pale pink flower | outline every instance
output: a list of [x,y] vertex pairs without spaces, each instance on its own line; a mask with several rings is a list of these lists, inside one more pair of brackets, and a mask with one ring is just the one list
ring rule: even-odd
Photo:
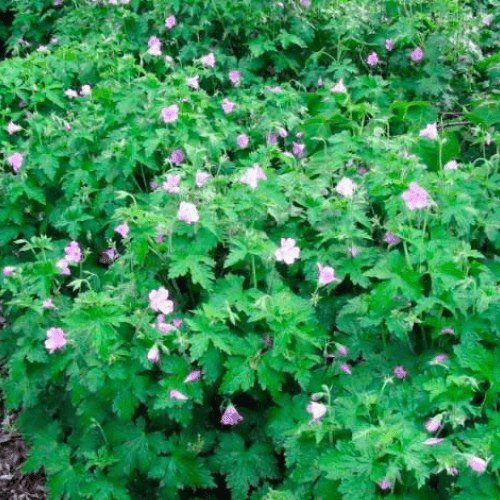
[[161,110],[161,117],[165,123],[171,123],[175,122],[178,118],[179,109],[177,105],[174,105],[176,104],[166,107]]
[[85,96],[90,95],[91,91],[91,86],[86,84],[81,87],[80,92],[79,92],[81,96]]
[[72,99],[78,97],[78,92],[72,89],[69,89],[64,92],[64,93],[68,98]]
[[334,93],[346,93],[347,91],[347,89],[344,84],[343,79],[342,77],[330,90]]
[[64,121],[63,126],[64,127],[66,131],[70,131],[72,128],[70,124],[68,122]]
[[381,490],[386,490],[390,489],[392,485],[391,484],[387,479],[382,479],[378,484]]
[[149,350],[147,355],[148,359],[151,363],[155,363],[159,362],[160,357],[160,353],[159,348],[155,346],[156,347],[153,347]]
[[128,224],[124,223],[115,228],[115,232],[119,234],[124,238],[126,237],[129,232],[130,228],[129,228]]
[[409,210],[413,210],[425,208],[429,206],[430,202],[430,198],[428,192],[416,183],[409,183],[409,189],[403,192],[402,197],[406,205]]
[[425,429],[429,432],[436,432],[441,426],[441,419],[437,417],[434,417],[430,419],[425,423]]
[[384,239],[385,242],[389,244],[398,244],[401,240],[398,236],[388,231],[386,231]]
[[151,309],[156,312],[160,312],[163,314],[167,315],[173,312],[174,308],[174,302],[168,299],[169,295],[169,291],[163,287],[156,289],[150,291],[149,296],[148,294]]
[[18,132],[23,129],[19,126],[12,122],[12,120],[11,120],[8,125],[7,130],[9,134],[9,135],[13,135],[13,134]]
[[340,356],[347,356],[348,352],[348,348],[346,346],[340,345],[339,345],[337,349],[337,353],[338,352]]
[[335,274],[334,268],[328,266],[324,266],[320,263],[317,263],[318,271],[319,276],[318,279],[320,285],[327,285],[335,281],[337,281],[337,277],[336,279]]
[[435,140],[439,137],[438,136],[437,124],[435,121],[434,123],[428,124],[424,129],[420,130],[420,134],[419,132],[420,137],[426,137]]
[[353,374],[352,373],[351,369],[349,365],[345,363],[344,363],[339,366],[340,370],[349,375]]
[[209,173],[202,171],[197,171],[196,174],[195,179],[195,183],[197,187],[202,188],[206,183],[211,176]]
[[155,36],[151,36],[148,40],[148,47],[160,46],[161,48],[161,41]]
[[55,308],[55,305],[52,299],[50,298],[43,300],[42,307],[45,309],[50,309]]
[[7,162],[12,168],[15,173],[18,173],[23,163],[24,159],[22,155],[20,153],[16,152],[7,158]]
[[66,246],[64,250],[66,255],[65,256],[65,260],[69,263],[79,263],[81,259],[81,250],[78,243],[76,241],[72,241],[69,245]]
[[239,423],[239,422],[243,420],[243,418],[238,412],[233,405],[229,405],[226,409],[221,419],[221,423],[227,425],[235,425]]
[[456,160],[450,160],[444,165],[443,169],[446,170],[457,170],[458,168],[458,164]]
[[301,5],[304,7],[309,7],[311,4],[311,0],[301,0]]
[[434,363],[442,363],[448,359],[448,355],[444,354],[440,354],[436,356],[435,356],[433,360]]
[[188,397],[179,391],[174,389],[172,389],[169,394],[171,399],[179,400],[183,401],[188,399]]
[[274,134],[268,134],[267,137],[267,144],[269,145],[273,145],[277,144],[277,136]]
[[453,328],[446,327],[441,330],[441,334],[443,334],[454,335],[455,333]]
[[302,144],[293,142],[293,154],[300,158],[304,157],[305,153],[304,154],[305,146],[306,145]]
[[493,141],[491,137],[489,135],[485,140],[485,144],[487,145],[491,145]]
[[171,332],[174,328],[171,324],[165,322],[165,318],[164,314],[159,314],[157,318],[156,324],[152,325],[154,327],[163,334],[167,334]]
[[172,29],[176,24],[176,18],[172,15],[170,16],[168,16],[165,21],[165,28],[168,29]]
[[199,88],[199,76],[198,75],[191,77],[187,77],[186,80],[187,84],[192,88],[196,90]]
[[367,63],[372,66],[374,66],[380,61],[376,52],[371,52],[367,58]]
[[408,374],[408,372],[401,366],[397,366],[394,370],[393,372],[396,377],[400,379],[405,379]]
[[68,263],[66,259],[59,259],[61,260],[57,261],[56,266],[59,270],[59,274],[69,276],[71,273]]
[[49,50],[49,48],[45,45],[39,45],[36,50],[38,52],[45,52]]
[[178,165],[182,162],[184,158],[183,151],[180,149],[175,149],[177,150],[173,150],[171,154],[169,159],[174,165]]
[[166,55],[164,59],[166,65],[172,64],[173,62],[173,58],[171,56],[167,55]]
[[62,348],[66,343],[64,336],[64,331],[60,328],[51,328],[46,332],[47,338],[44,344],[49,353],[53,353],[57,350]]
[[222,103],[222,108],[225,113],[228,114],[232,112],[236,103],[232,102],[227,98],[225,98]]
[[185,222],[189,224],[195,223],[195,222],[199,221],[199,215],[195,205],[191,203],[187,202],[181,202],[178,211],[177,216],[179,220]]
[[15,267],[13,266],[5,266],[2,271],[2,272],[5,278],[6,277],[11,276],[14,272],[15,271]]
[[233,70],[229,72],[229,79],[234,86],[236,86],[239,84],[241,77],[241,76],[240,72],[236,70]]
[[279,86],[267,86],[266,88],[269,92],[274,93],[279,93],[283,92],[283,88]]
[[359,251],[359,249],[357,247],[353,246],[351,246],[349,250],[352,257],[356,257],[358,255]]
[[433,438],[429,438],[422,443],[425,445],[426,445],[430,446],[438,444],[444,441],[444,439],[443,438],[431,437]]
[[280,137],[285,138],[288,136],[288,132],[285,128],[281,127],[278,130],[278,135],[279,133]]
[[472,455],[468,460],[467,463],[470,468],[476,472],[481,473],[485,471],[487,466],[487,462],[484,460],[476,456]]
[[325,415],[327,411],[327,407],[324,404],[313,401],[306,407],[306,411],[312,415],[313,417],[312,421],[317,422]]
[[237,142],[238,146],[242,148],[246,148],[249,144],[249,139],[247,135],[245,134],[241,134],[237,136]]
[[418,62],[422,60],[424,56],[424,52],[423,51],[420,47],[416,47],[411,53],[411,60],[414,62]]
[[296,241],[292,238],[281,238],[281,247],[276,250],[275,255],[277,261],[286,263],[287,264],[293,264],[293,262],[299,258],[300,252],[300,248],[295,245]]
[[165,191],[172,194],[181,192],[180,191],[179,184],[181,179],[181,175],[179,174],[167,174],[166,179],[162,186]]
[[386,39],[385,42],[385,46],[387,51],[392,51],[394,47],[394,41],[391,39]]
[[200,60],[201,62],[205,67],[212,68],[215,66],[216,59],[213,53],[211,53],[207,55],[202,57]]
[[319,76],[317,83],[318,87],[320,87],[324,85],[323,79],[320,77]]
[[303,136],[303,132],[297,132],[295,136],[298,138],[304,137]]
[[201,372],[200,370],[196,370],[191,372],[190,372],[184,380],[184,383],[187,383],[198,380],[201,376]]
[[486,26],[490,26],[492,21],[492,17],[489,15],[483,18],[483,25]]
[[455,476],[457,476],[459,473],[458,469],[456,467],[452,466],[446,466],[446,468],[448,475]]
[[357,186],[356,185],[352,180],[346,177],[343,177],[334,189],[341,195],[348,198],[352,198],[354,194],[354,192]]
[[182,325],[183,321],[183,320],[179,318],[176,318],[172,320],[172,323],[175,328],[179,328]]
[[254,164],[251,168],[247,169],[244,174],[240,178],[240,182],[246,184],[252,188],[252,190],[256,188],[259,180],[266,180],[267,178],[266,174],[263,171],[258,164]]

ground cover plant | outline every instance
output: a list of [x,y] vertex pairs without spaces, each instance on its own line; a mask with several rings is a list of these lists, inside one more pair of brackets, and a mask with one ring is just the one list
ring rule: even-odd
[[47,497],[53,500],[208,499],[261,500],[500,499],[500,328],[499,89],[500,67],[500,1],[427,1],[230,0],[226,2],[137,0],[75,1],[1,1],[5,21],[0,30],[5,57],[0,63],[0,198],[0,350],[5,413],[16,413],[12,425],[29,444],[23,472],[47,474]]

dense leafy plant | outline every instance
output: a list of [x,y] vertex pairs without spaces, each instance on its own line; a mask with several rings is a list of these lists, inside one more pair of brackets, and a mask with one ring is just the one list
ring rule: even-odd
[[6,363],[2,387],[9,410],[20,411],[15,423],[32,447],[24,471],[46,470],[50,499],[215,498],[286,500],[369,498],[438,499],[499,498],[500,428],[498,395],[500,214],[496,201],[500,191],[497,10],[498,2],[344,1],[225,2],[177,1],[54,2],[21,0],[5,6],[15,14],[5,41],[13,56],[1,62],[0,94],[5,125],[0,131],[3,170],[0,174],[0,247],[2,318],[0,353]]

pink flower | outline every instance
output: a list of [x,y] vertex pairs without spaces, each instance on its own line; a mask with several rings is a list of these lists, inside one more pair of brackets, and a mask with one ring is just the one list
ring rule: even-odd
[[318,270],[319,276],[318,280],[320,285],[327,285],[337,280],[336,276],[335,278],[335,273],[334,268],[317,263]]
[[284,262],[289,265],[299,258],[300,253],[300,249],[295,245],[296,241],[292,238],[281,238],[281,247],[276,250],[275,254],[276,260],[280,262]]
[[489,15],[483,18],[483,25],[485,26],[489,26],[491,25],[492,17]]
[[266,89],[270,92],[275,93],[279,93],[283,92],[283,88],[279,86],[267,86]]
[[448,475],[455,476],[457,476],[459,473],[458,469],[456,467],[450,466],[446,466],[446,468]]
[[63,275],[67,275],[66,276],[71,274],[68,263],[66,259],[61,259],[56,263],[56,267],[60,270],[59,274]]
[[443,438],[431,437],[433,438],[429,438],[422,443],[425,445],[432,446],[440,443],[445,440]]
[[387,479],[382,479],[378,484],[381,490],[386,490],[390,489],[392,485],[391,484]]
[[429,195],[426,190],[421,187],[416,183],[410,183],[409,189],[403,192],[402,197],[405,202],[408,209],[413,210],[420,209],[428,207],[430,203],[430,199]]
[[161,46],[161,41],[155,36],[151,36],[148,41],[148,47],[159,46]]
[[441,426],[441,419],[437,417],[434,417],[430,419],[425,423],[425,427],[428,432],[436,432]]
[[441,363],[447,360],[448,359],[448,355],[444,354],[440,354],[436,356],[435,357],[433,360],[434,363]]
[[64,331],[60,328],[51,328],[46,332],[47,336],[47,339],[44,344],[49,353],[52,353],[61,348],[67,343],[64,337]]
[[187,77],[186,80],[187,84],[192,88],[196,90],[199,88],[199,76],[198,75],[191,77]]
[[239,84],[241,77],[241,75],[239,71],[233,70],[229,72],[229,79],[234,86],[236,86]]
[[86,84],[81,87],[80,92],[79,92],[81,96],[86,96],[90,94],[91,92],[91,86]]
[[216,63],[215,57],[213,53],[211,53],[205,56],[200,59],[201,63],[206,67],[213,68],[215,65],[215,61]]
[[267,137],[267,144],[269,145],[273,145],[277,144],[277,136],[274,134],[268,134]]
[[66,246],[64,250],[66,255],[65,256],[65,260],[69,263],[79,263],[81,259],[81,250],[78,243],[76,241],[72,241],[68,246]]
[[170,391],[170,398],[172,399],[179,400],[183,401],[188,399],[188,397],[182,393],[177,390],[173,389],[171,390]]
[[388,231],[386,231],[384,239],[385,242],[389,244],[398,244],[401,240],[398,236]]
[[349,365],[345,363],[344,363],[339,366],[340,370],[349,375],[353,374],[352,373],[351,369]]
[[15,271],[15,267],[13,266],[5,266],[2,271],[5,278],[6,277],[11,276],[14,272]]
[[320,77],[319,76],[317,83],[318,87],[320,87],[324,85],[323,79]]
[[168,17],[167,17],[165,21],[165,28],[168,29],[172,29],[176,24],[176,19],[173,15]]
[[151,309],[156,312],[160,312],[166,315],[170,314],[174,309],[174,302],[168,299],[169,295],[168,290],[163,287],[156,289],[150,291],[149,296],[148,294]]
[[172,194],[181,192],[180,191],[179,184],[181,179],[181,175],[179,174],[167,174],[166,179],[162,186],[165,191]]
[[45,52],[49,50],[47,46],[45,45],[39,45],[36,50],[38,52]]
[[458,168],[458,164],[456,160],[451,160],[446,163],[443,168],[445,170],[457,170]]
[[50,298],[43,300],[42,307],[45,309],[50,309],[55,308],[55,305],[52,299]]
[[179,165],[183,160],[184,158],[183,153],[181,149],[177,149],[173,151],[172,152],[170,158],[169,158],[171,162],[175,165]]
[[486,469],[487,465],[486,461],[476,456],[472,456],[468,459],[467,463],[470,468],[474,471],[479,473],[483,473]]
[[301,0],[301,5],[304,7],[309,7],[311,4],[311,0]]
[[187,376],[184,381],[184,383],[187,383],[198,380],[201,376],[201,372],[200,370],[197,370],[190,372]]
[[293,154],[300,158],[304,157],[305,153],[304,154],[305,146],[306,145],[302,144],[293,142]]
[[226,97],[223,101],[222,106],[223,111],[227,114],[231,113],[233,111],[235,104],[236,103],[232,102],[227,98]]
[[165,123],[171,123],[175,122],[178,118],[179,109],[177,105],[174,105],[176,104],[166,107],[161,110],[161,117]]
[[72,99],[78,97],[78,93],[74,90],[73,89],[69,89],[64,92],[64,93],[68,98]]
[[63,127],[64,127],[66,131],[70,131],[72,127],[71,126],[69,123],[64,121]]
[[159,314],[157,318],[156,324],[151,326],[156,328],[163,334],[167,334],[175,328],[170,324],[165,322],[165,318],[164,314]]
[[187,202],[181,202],[178,211],[177,216],[179,220],[185,222],[189,224],[199,221],[199,215],[195,205],[191,203]]
[[266,180],[267,178],[266,174],[262,170],[258,164],[254,164],[251,168],[247,169],[245,173],[240,177],[240,182],[246,184],[252,188],[252,190],[256,188],[259,180]]
[[238,146],[242,148],[246,148],[247,147],[249,143],[249,139],[247,135],[245,134],[241,134],[237,136],[237,142]]
[[375,66],[379,61],[378,56],[376,52],[371,52],[367,58],[367,63],[372,66]]
[[446,327],[448,328],[444,328],[441,330],[441,334],[443,334],[454,335],[455,333],[453,328]]
[[195,183],[197,187],[202,188],[211,176],[209,173],[202,171],[197,171],[196,174],[195,179]]
[[356,257],[358,255],[359,251],[359,249],[357,247],[353,246],[351,246],[349,250],[352,257]]
[[343,177],[334,189],[341,195],[348,198],[352,198],[355,190],[357,186],[356,185],[352,180],[346,177]]
[[11,166],[15,173],[18,173],[22,165],[24,160],[23,156],[19,153],[16,152],[7,158],[7,163]]
[[338,352],[340,356],[347,356],[348,352],[348,348],[346,346],[340,345],[339,345],[337,349],[337,353]]
[[329,90],[334,93],[346,93],[347,91],[342,78]]
[[313,417],[312,421],[316,422],[320,422],[318,421],[325,415],[327,411],[327,408],[324,404],[313,401],[306,407],[306,411],[312,415]]
[[172,323],[175,328],[179,328],[182,325],[183,321],[183,320],[179,318],[174,318],[176,319],[173,319]]
[[129,232],[129,228],[128,224],[125,223],[120,225],[115,228],[115,232],[119,234],[124,238],[126,237]]
[[422,60],[424,56],[424,52],[423,51],[420,47],[416,47],[411,53],[411,60],[414,62],[418,62]]
[[280,137],[285,138],[288,136],[288,132],[285,128],[281,127],[278,130],[278,135],[279,133]]
[[14,135],[12,134],[19,132],[23,128],[13,123],[12,120],[11,120],[8,125],[7,130],[9,134],[10,135]]
[[221,423],[227,425],[233,425],[238,424],[241,420],[242,422],[243,418],[238,412],[233,405],[229,405],[226,409],[221,419]]
[[394,47],[394,41],[391,39],[386,39],[385,42],[385,46],[387,51],[392,51]]
[[168,65],[172,63],[173,63],[173,58],[171,56],[167,55],[166,55],[164,60],[166,65]]
[[434,123],[428,124],[424,129],[420,130],[420,137],[426,137],[435,140],[439,137],[438,136],[437,124],[435,121]]
[[397,378],[402,379],[407,378],[405,377],[409,374],[408,373],[402,366],[397,366],[394,370],[393,372]]
[[153,347],[149,350],[147,355],[148,359],[151,363],[155,363],[159,362],[160,356],[160,352],[158,348],[157,346]]

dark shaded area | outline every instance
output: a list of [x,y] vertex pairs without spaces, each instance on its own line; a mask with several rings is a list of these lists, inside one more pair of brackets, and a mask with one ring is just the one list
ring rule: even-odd
[[6,42],[10,35],[11,27],[13,23],[14,19],[14,12],[10,8],[5,10],[0,10],[0,60],[7,58],[7,49]]

